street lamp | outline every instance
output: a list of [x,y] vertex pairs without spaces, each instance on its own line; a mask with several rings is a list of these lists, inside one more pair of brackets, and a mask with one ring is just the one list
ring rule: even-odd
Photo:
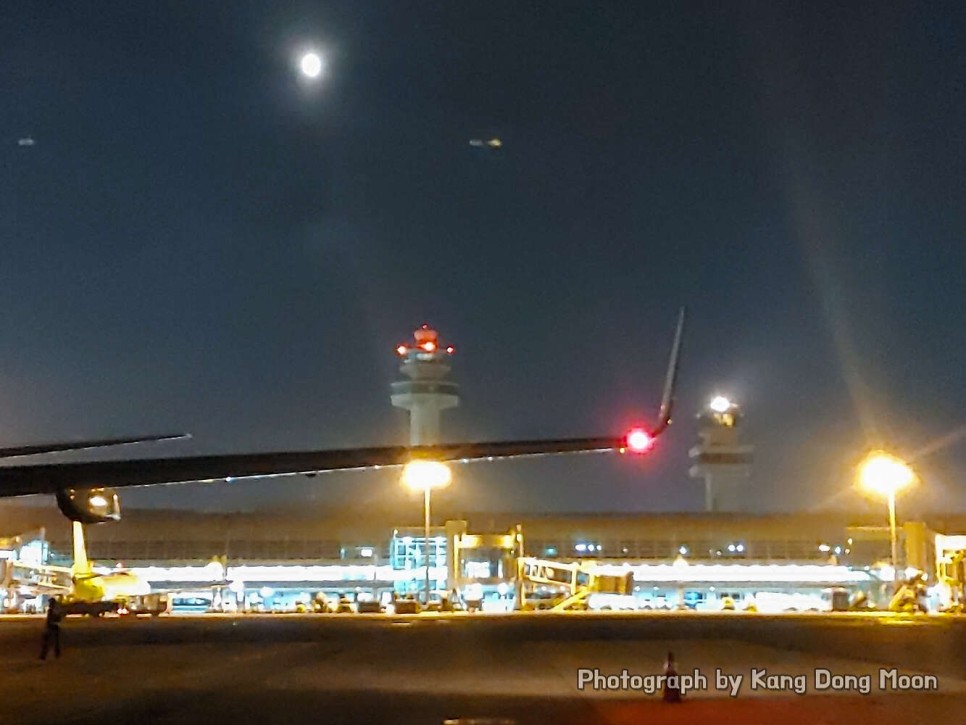
[[422,491],[424,495],[424,553],[425,575],[425,603],[428,607],[430,597],[430,528],[431,494],[432,490],[445,487],[451,483],[452,477],[450,469],[443,463],[432,461],[412,461],[403,468],[402,483],[412,491]]
[[887,498],[889,510],[890,528],[891,557],[894,576],[894,586],[898,586],[899,579],[898,556],[898,542],[896,524],[896,494],[917,482],[917,476],[910,466],[903,460],[882,450],[878,450],[870,452],[859,465],[857,479],[859,487],[866,491]]

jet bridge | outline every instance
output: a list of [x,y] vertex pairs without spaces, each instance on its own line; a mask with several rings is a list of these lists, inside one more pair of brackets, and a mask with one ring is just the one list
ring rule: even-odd
[[[628,571],[623,574],[603,573],[595,561],[564,562],[527,557],[518,557],[517,562],[518,608],[525,610],[539,608],[541,604],[549,602],[551,611],[562,611],[586,608],[587,599],[595,593],[624,595],[631,596],[634,590],[634,572]],[[550,589],[555,595],[549,600],[535,596],[539,588]]]

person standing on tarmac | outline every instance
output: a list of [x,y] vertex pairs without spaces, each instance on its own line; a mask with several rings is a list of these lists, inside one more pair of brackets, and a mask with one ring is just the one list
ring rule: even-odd
[[60,633],[60,624],[64,615],[57,597],[51,597],[48,606],[40,656],[40,660],[45,660],[49,649],[53,646],[55,656],[59,658],[61,654]]

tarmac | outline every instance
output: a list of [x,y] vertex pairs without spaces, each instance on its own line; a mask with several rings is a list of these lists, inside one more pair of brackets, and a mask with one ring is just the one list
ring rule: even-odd
[[[766,615],[732,612],[711,614],[694,613],[455,615],[216,615],[89,619],[68,617],[63,626],[63,657],[39,661],[43,617],[0,617],[0,723],[364,723],[510,725],[529,723],[850,723],[966,722],[966,617],[877,615]],[[664,703],[662,676],[668,652],[672,652],[685,693],[681,703]]]

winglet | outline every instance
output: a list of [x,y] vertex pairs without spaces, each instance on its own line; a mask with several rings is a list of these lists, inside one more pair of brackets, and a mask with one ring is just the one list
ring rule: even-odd
[[667,428],[671,421],[675,390],[679,367],[680,356],[686,317],[686,308],[682,306],[679,313],[676,331],[671,351],[658,418],[657,426],[652,433],[652,436],[657,436]]

